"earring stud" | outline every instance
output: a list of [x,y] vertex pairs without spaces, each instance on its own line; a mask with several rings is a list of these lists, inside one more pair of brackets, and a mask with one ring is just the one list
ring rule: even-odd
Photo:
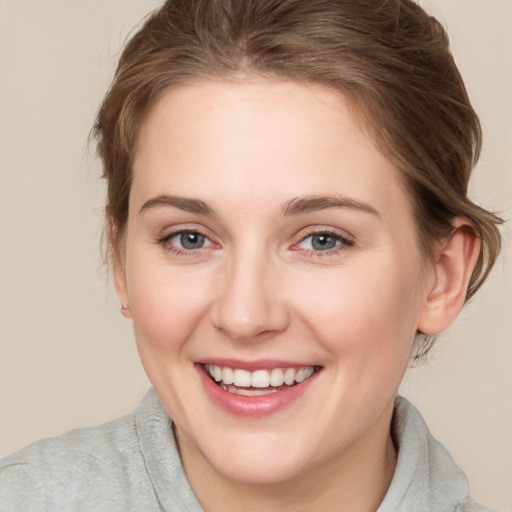
[[121,305],[121,309],[123,310],[125,310],[129,309],[129,308],[128,304],[124,303]]

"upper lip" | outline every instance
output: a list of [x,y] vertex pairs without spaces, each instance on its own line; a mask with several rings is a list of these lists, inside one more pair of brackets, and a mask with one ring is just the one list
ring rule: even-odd
[[271,370],[275,368],[290,368],[313,367],[318,367],[319,365],[308,363],[294,361],[275,359],[239,360],[241,359],[220,358],[207,358],[197,361],[198,364],[205,365],[212,365],[222,367],[226,367],[234,369],[241,369],[253,372],[257,370]]

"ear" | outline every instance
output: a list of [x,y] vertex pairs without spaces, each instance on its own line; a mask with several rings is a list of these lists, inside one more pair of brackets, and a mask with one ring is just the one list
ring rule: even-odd
[[128,299],[125,265],[123,254],[123,249],[124,243],[115,227],[113,222],[109,220],[107,227],[107,233],[108,241],[111,251],[111,261],[115,287],[121,305],[121,314],[127,318],[131,318]]
[[454,229],[452,236],[443,244],[438,252],[434,269],[434,283],[424,305],[419,318],[418,329],[421,333],[429,335],[439,334],[451,325],[463,307],[469,282],[480,251],[480,241],[470,222],[462,218],[456,218],[451,222]]

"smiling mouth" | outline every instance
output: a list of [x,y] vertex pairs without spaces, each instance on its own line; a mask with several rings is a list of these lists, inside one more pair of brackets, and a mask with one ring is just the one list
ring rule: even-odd
[[292,368],[274,368],[271,370],[260,369],[253,372],[241,369],[236,369],[205,364],[203,366],[206,372],[215,383],[225,391],[239,395],[250,396],[257,396],[266,395],[286,390],[299,384],[310,378],[315,373],[321,369],[317,366],[312,366]]

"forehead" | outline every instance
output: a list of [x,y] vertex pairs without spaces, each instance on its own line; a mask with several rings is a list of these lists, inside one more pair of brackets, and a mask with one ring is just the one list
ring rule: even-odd
[[350,102],[340,93],[323,86],[283,81],[261,79],[247,82],[209,82],[180,87],[163,95],[150,111],[140,129],[134,161],[133,199],[140,203],[151,196],[170,193],[198,197],[223,203],[239,199],[246,204],[278,203],[292,196],[337,193],[364,201],[372,200],[378,210],[394,205],[408,208],[408,203],[393,166],[380,152],[369,133],[363,126]]

